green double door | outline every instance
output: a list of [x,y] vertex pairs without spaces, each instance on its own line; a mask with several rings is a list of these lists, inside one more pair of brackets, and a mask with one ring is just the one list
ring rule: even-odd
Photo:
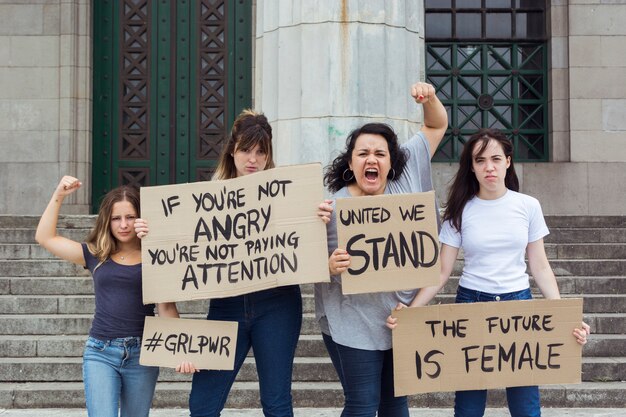
[[93,84],[92,209],[96,211],[103,195],[116,186],[126,184],[139,186],[168,184],[207,180],[212,174],[224,140],[236,115],[251,103],[251,41],[251,1],[176,0],[100,0],[93,3]]

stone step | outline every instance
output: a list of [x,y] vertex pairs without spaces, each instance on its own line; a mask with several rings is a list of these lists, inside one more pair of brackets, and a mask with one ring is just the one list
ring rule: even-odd
[[[94,215],[74,215],[60,214],[58,219],[57,226],[60,229],[89,229],[94,228],[96,216]],[[27,228],[36,229],[40,219],[40,216],[8,215],[0,215],[0,228]]]
[[554,228],[550,230],[550,234],[543,239],[547,243],[572,243],[576,244],[585,243],[622,243],[626,242],[626,228]]
[[[546,253],[549,259],[622,259],[626,258],[626,243],[593,243],[563,244],[547,243],[545,245]],[[38,244],[32,243],[2,243],[0,246],[0,259],[7,260],[20,260],[55,259],[55,256],[50,253]],[[462,259],[462,255],[458,259]]]
[[549,262],[556,276],[613,276],[623,275],[626,270],[626,259],[606,259],[583,260],[571,259],[567,260],[563,259],[556,259]]
[[626,216],[567,216],[549,215],[544,217],[549,229],[556,228],[626,228]]
[[[6,357],[0,359],[0,382],[82,382],[82,358],[78,357],[53,358],[47,357],[21,358]],[[582,377],[583,381],[599,382],[620,381],[626,380],[626,357],[594,357],[582,359]],[[294,361],[293,380],[301,382],[338,382],[336,371],[328,357],[296,357]],[[247,357],[237,377],[237,381],[245,382],[258,380],[254,357]],[[161,368],[159,380],[165,382],[182,382],[191,380],[191,375],[176,373],[172,368]]]
[[[583,311],[586,313],[619,313],[626,312],[626,294],[607,295],[605,294],[596,294],[592,295],[588,294],[563,294],[563,298],[583,298]],[[444,304],[449,304],[454,303],[456,295],[454,294],[444,294],[442,293],[435,297],[431,304],[435,304],[439,303]],[[534,298],[539,299],[543,298],[537,289],[533,290]]]
[[[81,357],[87,336],[83,334],[79,335],[0,335],[0,357]],[[597,357],[612,357],[616,355],[622,355],[626,350],[626,334],[606,334],[592,333],[587,344],[584,348],[583,353],[584,358]],[[295,357],[327,357],[327,352],[321,336],[318,332],[314,334],[300,334]]]
[[[35,228],[0,228],[0,242],[4,243],[23,244],[35,244]],[[58,228],[57,233],[61,236],[63,236],[73,240],[81,242],[85,241],[89,233],[90,229],[70,229]]]
[[568,244],[563,243],[561,244],[545,244],[546,249],[549,259],[626,259],[626,243],[580,243],[576,244],[572,243]]
[[[36,260],[26,259],[19,259],[15,260],[0,260],[0,276],[5,277],[25,277],[34,276],[47,277],[64,276],[68,277],[73,276],[85,276],[89,275],[89,271],[77,265],[58,259],[40,259]],[[556,276],[620,276],[626,269],[626,259],[552,259],[550,263]],[[457,260],[454,266],[453,275],[457,276],[461,273],[463,265],[463,260]]]
[[[85,341],[87,337],[84,333],[79,335],[0,335],[0,357],[80,357],[83,352]],[[318,332],[317,334],[300,334],[296,352],[296,357],[322,357],[327,356],[326,349],[321,336]],[[602,351],[600,351],[594,356],[605,356],[605,352],[612,352],[606,348]],[[621,346],[620,341],[616,340],[611,346]],[[603,335],[610,339],[613,335]]]
[[52,277],[40,277],[28,276],[26,277],[0,277],[0,294],[27,295],[60,295],[64,294],[71,295],[93,295],[93,282],[91,276],[71,277],[62,277],[56,276]]
[[86,269],[78,265],[63,260],[55,259],[49,260],[0,260],[0,276],[7,277],[49,277],[64,276],[68,277],[77,276],[90,276],[90,272]]
[[[17,314],[0,314],[0,335],[39,335],[72,334],[76,335],[87,334],[91,323],[92,315],[88,314],[49,315],[31,314],[23,315]],[[614,334],[626,334],[626,313],[584,313],[584,319],[591,327],[595,333]],[[303,318],[301,334],[319,334],[319,327],[313,313],[304,313]],[[184,318],[197,319],[205,319],[206,315],[180,315]]]
[[27,243],[10,243],[4,244],[0,244],[0,259],[7,260],[22,260],[29,259],[33,260],[38,259],[55,259],[55,256],[53,255],[41,246],[37,244]]
[[[545,218],[548,228],[626,228],[626,216],[568,216],[546,215]],[[0,215],[0,228],[36,228],[41,216],[29,215]],[[92,228],[95,224],[96,215],[85,215],[59,214],[58,228]]]
[[[25,295],[92,295],[94,290],[91,276],[75,277],[30,277],[0,277],[0,294]],[[626,294],[626,276],[558,276],[557,280],[561,294],[579,295],[584,294]],[[458,286],[459,277],[451,277],[442,290],[443,294],[455,294]],[[301,288],[303,295],[310,295],[314,292],[312,284],[303,284]],[[535,293],[538,293],[534,283],[531,279],[531,285]]]
[[[83,384],[78,382],[58,383],[41,382],[43,383],[0,383],[0,408],[84,408]],[[591,407],[614,408],[623,408],[626,395],[626,382],[585,382],[581,384],[541,386],[542,407],[587,408]],[[333,382],[295,382],[291,388],[295,407],[341,407],[344,402],[340,384]],[[155,408],[178,407],[187,408],[190,382],[159,382],[157,386],[153,406]],[[227,408],[259,408],[258,391],[258,382],[236,382],[233,386],[226,405]],[[454,393],[433,393],[410,396],[410,407],[450,407],[454,401]],[[488,392],[488,407],[506,407],[505,390],[499,389]]]
[[[0,314],[92,314],[95,308],[95,299],[93,295],[0,295]],[[588,313],[613,313],[626,312],[626,294],[615,294],[611,295],[603,294],[563,294],[564,298],[584,298],[584,311]],[[194,301],[176,302],[179,313],[184,314],[207,314],[209,305],[209,300],[194,300]],[[303,304],[303,313],[315,313],[315,301],[312,294],[303,294],[302,298]],[[443,303],[454,303],[455,295],[442,293],[433,300],[432,304]],[[541,298],[538,290],[534,290],[535,298]]]

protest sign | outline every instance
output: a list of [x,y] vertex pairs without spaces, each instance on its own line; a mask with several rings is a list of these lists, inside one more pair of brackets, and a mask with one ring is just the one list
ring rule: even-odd
[[572,335],[573,329],[582,325],[582,299],[562,299],[558,300],[538,300],[452,304],[400,309],[391,314],[398,319],[397,326],[392,332],[395,394],[399,396],[419,393],[496,388],[547,384],[576,383],[581,382],[581,347]]
[[422,193],[373,196],[338,199],[336,205],[338,247],[345,249],[351,255],[351,263],[346,272],[342,273],[342,290],[344,294],[353,294],[414,289],[438,284],[440,272],[438,231],[434,191]]
[[140,364],[148,366],[161,366],[174,368],[184,361],[192,362],[197,369],[228,370],[234,370],[234,360],[236,351],[238,323],[230,321],[196,320],[172,318],[152,317],[146,317],[140,355]]
[[228,297],[280,286],[329,281],[325,224],[317,215],[318,207],[324,199],[320,164],[308,164],[267,170],[225,181],[215,181],[141,188],[141,217],[147,220],[150,232],[142,239],[143,299],[145,303]]

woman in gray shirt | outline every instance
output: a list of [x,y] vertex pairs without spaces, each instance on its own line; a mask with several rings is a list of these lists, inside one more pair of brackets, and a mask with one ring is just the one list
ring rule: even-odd
[[[340,274],[350,266],[350,255],[342,248],[337,248],[336,216],[334,212],[327,227],[328,239],[330,283],[315,284],[316,315],[321,327],[323,338],[344,390],[345,404],[342,416],[375,416],[377,412],[379,417],[409,416],[406,397],[394,397],[391,343],[391,332],[385,325],[386,318],[397,304],[411,302],[417,290],[350,295],[342,295]],[[423,105],[424,121],[422,129],[406,143],[400,146],[396,134],[389,126],[381,123],[369,123],[353,131],[348,138],[345,151],[335,159],[325,173],[325,183],[334,195],[332,199],[387,194],[423,192],[432,190],[430,159],[436,150],[448,126],[447,114],[444,107],[436,96],[434,88],[427,83],[416,83],[411,88],[411,94],[415,101]]]

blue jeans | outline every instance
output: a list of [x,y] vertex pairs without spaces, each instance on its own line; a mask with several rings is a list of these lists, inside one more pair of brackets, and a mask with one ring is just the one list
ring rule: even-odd
[[122,417],[148,417],[160,368],[140,365],[139,360],[141,344],[141,338],[135,337],[119,338],[105,341],[89,337],[86,342],[83,355],[83,376],[88,417],[118,417],[118,408]]
[[[540,398],[538,386],[528,386],[526,387],[514,387],[506,388],[507,401],[509,410],[512,417],[540,417]],[[484,415],[486,404],[487,394],[487,390],[474,390],[472,391],[457,391],[455,395],[455,417],[479,417]],[[530,289],[501,294],[491,294],[469,289],[459,286],[457,292],[456,303],[526,300],[532,299],[532,295]]]
[[409,417],[407,396],[394,397],[393,359],[392,350],[376,351],[357,349],[335,343],[330,336],[322,333],[323,339],[332,362],[337,372],[343,388],[345,399],[345,404],[341,416],[346,417],[358,416],[399,417]]
[[299,286],[285,286],[234,297],[211,300],[207,319],[212,320],[237,321],[239,323],[234,367],[233,371],[204,370],[194,374],[189,401],[190,416],[194,417],[219,416],[224,406],[233,383],[251,347],[252,346],[259,380],[261,403],[264,415],[278,417],[293,416],[291,389],[293,362],[302,322],[302,300]]

